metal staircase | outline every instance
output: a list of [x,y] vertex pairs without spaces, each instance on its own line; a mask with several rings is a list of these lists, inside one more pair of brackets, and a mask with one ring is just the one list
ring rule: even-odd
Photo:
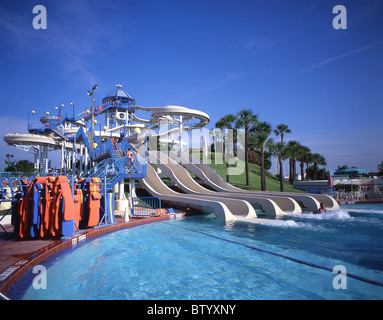
[[122,179],[140,178],[144,178],[146,175],[146,158],[144,161],[138,160],[136,156],[132,158],[128,158],[123,156],[123,150],[115,150],[116,156],[111,158],[106,158],[100,162],[90,170],[83,175],[82,174],[82,178],[86,178],[97,177],[101,178],[106,186],[106,192]]

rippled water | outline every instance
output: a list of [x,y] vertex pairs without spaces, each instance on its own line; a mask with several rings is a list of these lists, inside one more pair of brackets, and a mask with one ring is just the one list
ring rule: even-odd
[[347,272],[383,282],[383,204],[372,205],[342,206],[341,210],[326,215],[302,214],[291,214],[277,220],[260,219],[261,223],[256,221],[224,223],[209,216],[198,216],[141,226],[116,232],[81,244],[67,254],[59,256],[47,263],[47,290],[37,290],[30,286],[23,295],[24,299],[250,299],[382,299],[383,287],[346,277],[347,289],[334,290],[333,281],[337,274],[246,247],[242,244],[331,268],[337,265],[345,266]]

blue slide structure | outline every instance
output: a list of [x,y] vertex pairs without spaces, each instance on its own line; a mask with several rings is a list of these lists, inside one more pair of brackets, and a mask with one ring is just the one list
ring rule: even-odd
[[[98,177],[104,180],[105,176],[107,182],[106,191],[111,189],[117,183],[122,179],[131,178],[142,178],[146,176],[146,161],[138,160],[136,154],[131,157],[127,157],[127,152],[131,147],[128,141],[124,140],[118,143],[112,138],[102,142],[100,138],[93,134],[93,142],[98,145],[93,149],[92,160],[97,164],[90,170],[81,176],[85,178]],[[88,150],[88,153],[91,154],[92,150],[90,141],[91,135],[84,126],[80,126],[76,133],[64,134],[60,132],[59,126],[66,122],[71,122],[75,123],[83,120],[85,121],[91,119],[92,114],[87,110],[72,116],[65,115],[61,116],[61,108],[57,116],[46,116],[41,118],[39,122],[28,122],[28,128],[29,132],[38,134],[51,132],[63,140],[73,142],[82,140]],[[114,109],[119,106],[119,102],[115,101],[95,107],[93,116],[97,116],[105,112],[109,109]]]
[[146,165],[147,167],[146,159],[138,159],[134,153],[132,157],[127,157],[127,151],[132,148],[127,140],[125,140],[120,143],[116,143],[110,139],[101,144],[99,147],[95,148],[93,155],[95,160],[100,162],[82,176],[87,178],[94,177],[98,177],[102,179],[106,178],[106,191],[110,190],[118,182],[123,179],[142,178],[146,177]]
[[[39,122],[28,122],[28,131],[31,133],[37,133],[52,132],[60,134],[57,130],[58,126],[59,126],[65,122],[77,122],[82,120],[86,121],[90,119],[93,115],[87,110],[86,110],[75,115],[74,116],[74,112],[71,116],[69,115],[61,115],[61,107],[60,112],[57,116],[51,116],[47,115],[47,116],[41,118]],[[116,108],[119,104],[115,102],[111,103],[107,103],[107,104],[95,107],[94,112],[94,116],[97,116],[103,113],[109,109]]]

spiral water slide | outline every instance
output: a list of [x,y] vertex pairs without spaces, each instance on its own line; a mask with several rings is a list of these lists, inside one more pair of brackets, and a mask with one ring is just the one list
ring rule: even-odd
[[244,200],[252,204],[254,208],[258,208],[265,212],[266,216],[270,217],[274,217],[286,214],[287,213],[301,213],[301,209],[298,203],[289,197],[274,197],[272,196],[266,197],[262,195],[248,194],[241,194],[233,192],[219,192],[210,190],[197,183],[182,166],[173,159],[169,157],[167,153],[155,151],[150,151],[148,156],[149,160],[153,162],[183,191],[189,194],[194,194],[200,196],[209,196],[217,198],[225,199],[229,198],[233,199]]
[[177,153],[171,152],[170,156],[190,171],[212,188],[217,191],[239,193],[242,195],[253,195],[262,196],[266,198],[272,197],[285,198],[290,198],[302,204],[302,206],[309,210],[317,210],[322,201],[324,203],[326,208],[332,210],[340,209],[338,203],[331,197],[327,195],[317,194],[303,194],[297,193],[261,191],[247,191],[236,187],[228,183],[220,177],[216,171],[209,166],[201,162],[200,160],[193,156],[185,153]]
[[[48,147],[56,149],[60,149],[62,144],[61,141],[48,136],[36,134],[31,134],[9,133],[4,136],[4,140],[7,144],[12,145],[39,145]],[[67,148],[73,148],[73,142],[67,142]]]
[[145,107],[136,105],[131,107],[133,109],[146,111],[151,113],[151,119],[147,120],[138,118],[134,115],[133,116],[136,121],[141,122],[154,124],[158,124],[162,120],[166,120],[168,116],[182,116],[184,121],[189,121],[193,119],[196,119],[200,122],[191,124],[190,126],[185,126],[182,130],[189,130],[193,128],[202,128],[208,124],[210,120],[208,115],[201,111],[180,106],[169,105],[162,107]]

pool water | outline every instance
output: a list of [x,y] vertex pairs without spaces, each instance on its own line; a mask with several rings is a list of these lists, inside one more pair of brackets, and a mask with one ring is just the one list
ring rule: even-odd
[[291,214],[276,220],[262,219],[262,223],[237,222],[225,223],[211,216],[196,216],[145,225],[119,231],[76,245],[75,249],[47,261],[47,289],[36,289],[30,285],[19,298],[32,299],[197,299],[205,300],[216,299],[383,299],[383,287],[346,277],[346,289],[335,289],[332,282],[338,274],[243,246],[246,245],[330,268],[341,265],[350,273],[381,282],[383,281],[383,204],[365,205],[343,205],[340,210],[327,215]]

